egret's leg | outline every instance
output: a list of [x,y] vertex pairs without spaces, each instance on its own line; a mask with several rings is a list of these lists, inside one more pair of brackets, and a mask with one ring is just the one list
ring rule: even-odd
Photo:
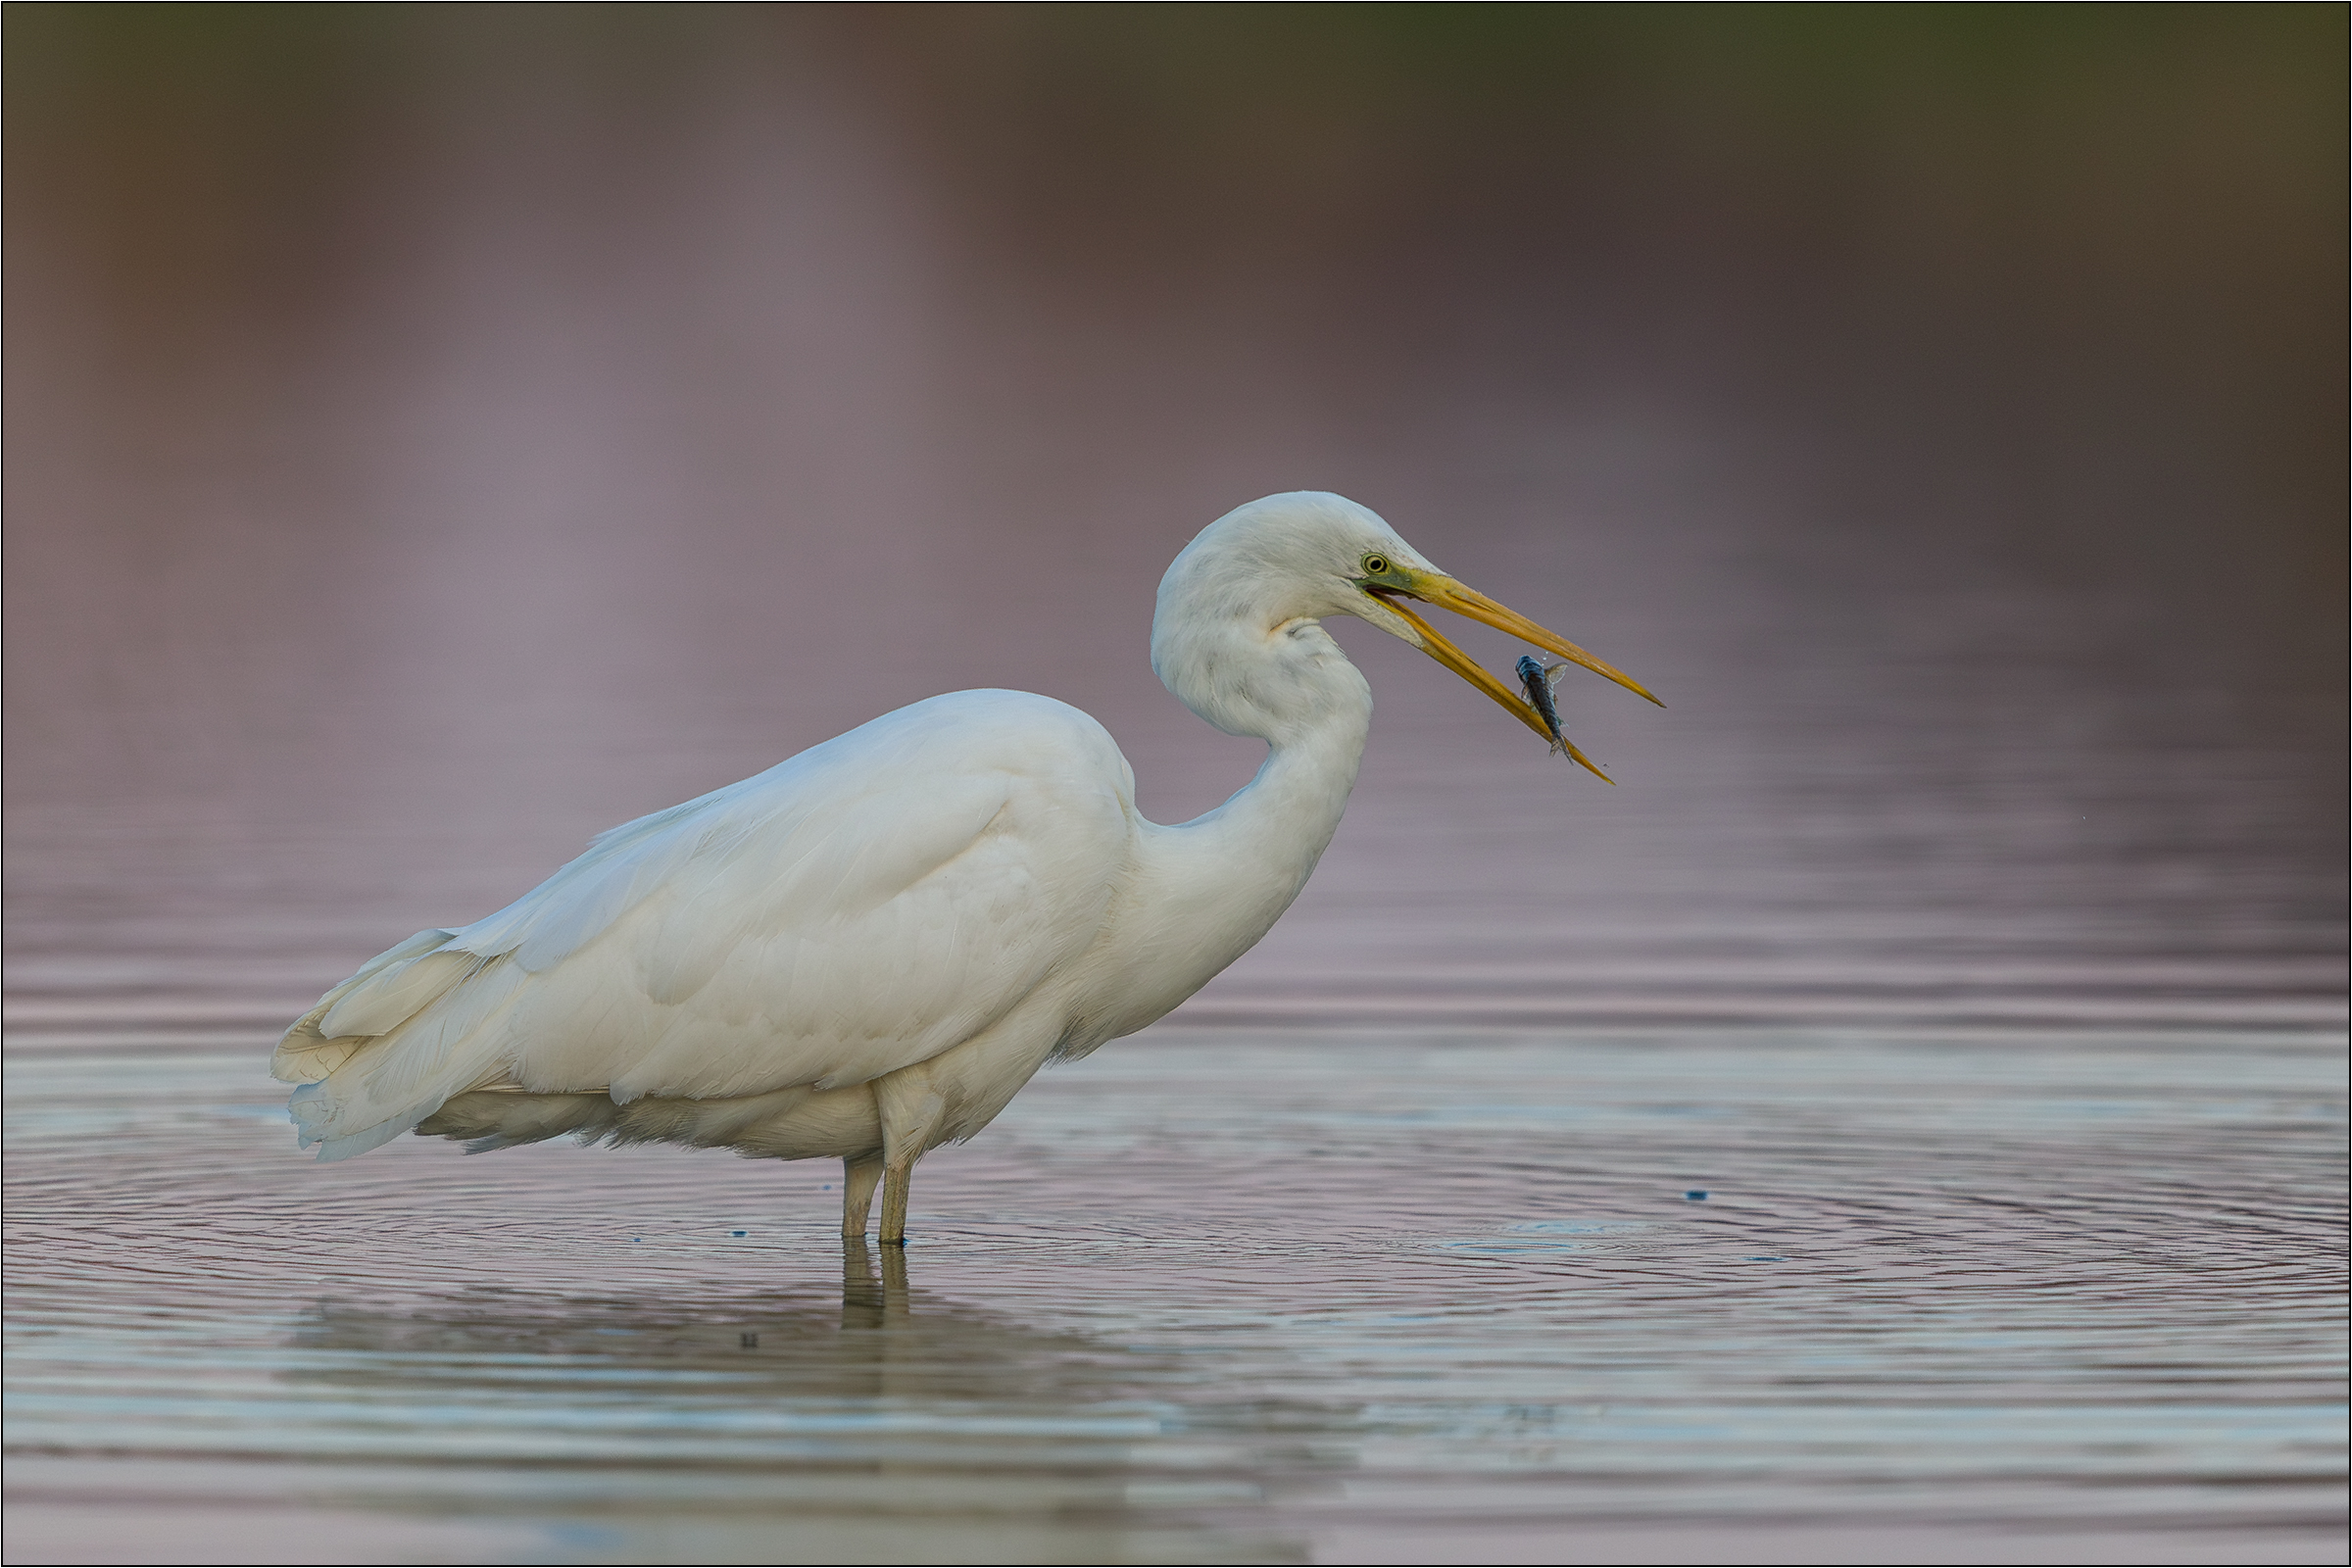
[[903,1162],[886,1165],[884,1172],[883,1206],[878,1240],[882,1245],[905,1247],[905,1225],[913,1160],[909,1158]]
[[878,1239],[884,1246],[904,1246],[906,1213],[912,1167],[936,1141],[947,1109],[945,1098],[934,1085],[929,1063],[918,1063],[872,1080],[878,1122],[883,1135],[882,1160],[884,1167],[883,1211]]
[[884,1170],[883,1160],[875,1155],[860,1159],[844,1157],[843,1218],[842,1233],[845,1238],[856,1238],[862,1241],[866,1231],[872,1196]]

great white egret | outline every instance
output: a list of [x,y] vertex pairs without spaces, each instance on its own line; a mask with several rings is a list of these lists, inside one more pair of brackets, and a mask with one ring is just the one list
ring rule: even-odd
[[1333,494],[1297,491],[1247,504],[1209,525],[1182,551],[1161,580],[1151,641],[1154,671],[1190,709],[1225,732],[1267,740],[1271,751],[1252,781],[1216,809],[1177,827],[1148,822],[1135,808],[1132,772],[1105,729],[1085,713],[1043,696],[990,689],[939,696],[884,715],[744,781],[612,830],[520,901],[465,928],[420,931],[331,990],[286,1033],[273,1057],[303,1143],[337,1160],[408,1132],[467,1140],[475,1152],[575,1133],[585,1142],[669,1142],[785,1159],[837,1155],[845,1161],[844,1235],[862,1237],[876,1182],[885,1184],[880,1241],[902,1242],[911,1167],[928,1149],[976,1134],[1049,1059],[1080,1057],[1161,1017],[1259,940],[1299,892],[1333,835],[1356,776],[1373,708],[1368,685],[1319,620],[1351,613],[1424,650],[1547,737],[1548,725],[1525,701],[1435,631],[1405,601],[1443,607],[1498,627],[1649,697],[1632,678],[1435,568],[1370,510]]

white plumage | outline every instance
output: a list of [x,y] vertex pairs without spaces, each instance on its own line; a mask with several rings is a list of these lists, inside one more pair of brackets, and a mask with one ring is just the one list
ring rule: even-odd
[[1351,612],[1428,650],[1542,732],[1542,719],[1397,601],[1414,598],[1476,614],[1640,690],[1630,679],[1435,570],[1369,510],[1326,493],[1273,496],[1219,518],[1181,554],[1162,581],[1152,642],[1154,667],[1174,693],[1218,727],[1271,743],[1255,779],[1215,811],[1171,828],[1137,814],[1131,771],[1103,727],[1066,704],[1011,691],[956,692],[885,715],[737,784],[612,830],[520,901],[467,927],[423,931],[369,962],[289,1029],[273,1059],[304,1142],[331,1160],[368,1151],[406,1131],[469,1140],[476,1152],[558,1136],[728,1147],[754,1156],[845,1158],[845,1234],[863,1234],[874,1183],[887,1175],[882,1240],[901,1241],[909,1170],[927,1149],[979,1132],[1050,1056],[1078,1056],[1159,1018],[1257,941],[1298,893],[1333,834],[1354,779],[1373,706],[1366,683],[1317,620]]

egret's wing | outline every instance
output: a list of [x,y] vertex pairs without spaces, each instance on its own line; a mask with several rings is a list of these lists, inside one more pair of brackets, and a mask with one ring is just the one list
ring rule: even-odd
[[988,1027],[1094,938],[1130,852],[1133,803],[1124,763],[1099,725],[1061,705],[1006,693],[970,693],[900,710],[729,789],[616,829],[516,905],[458,931],[421,933],[326,996],[280,1048],[280,1076],[325,1078],[296,1093],[297,1120],[333,1154],[372,1148],[465,1090],[499,1081],[537,1092],[610,1091],[613,1098],[746,1096],[798,1085],[856,1083],[932,1056]]

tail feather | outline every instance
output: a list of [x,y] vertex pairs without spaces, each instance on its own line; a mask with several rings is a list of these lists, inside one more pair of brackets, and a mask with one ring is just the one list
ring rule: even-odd
[[420,1012],[481,966],[482,960],[462,950],[444,948],[389,966],[348,991],[323,1013],[316,1027],[325,1039],[384,1036]]
[[301,1148],[318,1147],[318,1160],[329,1162],[366,1152],[412,1129],[429,1113],[429,1108],[420,1107],[380,1120],[352,1132],[339,1134],[334,1130],[344,1121],[344,1106],[328,1093],[331,1080],[301,1085],[289,1099],[289,1111],[299,1130]]
[[[290,1032],[278,1051],[279,1076],[307,1078],[288,1102],[304,1148],[318,1146],[321,1160],[336,1160],[367,1152],[422,1123],[451,1099],[501,1077],[502,1016],[527,975],[511,961],[426,948],[425,938],[448,933],[423,933],[377,962],[327,998]],[[347,1018],[377,1033],[326,1034]]]
[[369,960],[359,971],[327,992],[317,1004],[288,1030],[276,1049],[271,1063],[272,1076],[283,1082],[312,1083],[325,1078],[366,1044],[366,1038],[327,1033],[321,1026],[326,1017],[344,999],[390,969],[440,949],[452,939],[452,931],[428,928]]

